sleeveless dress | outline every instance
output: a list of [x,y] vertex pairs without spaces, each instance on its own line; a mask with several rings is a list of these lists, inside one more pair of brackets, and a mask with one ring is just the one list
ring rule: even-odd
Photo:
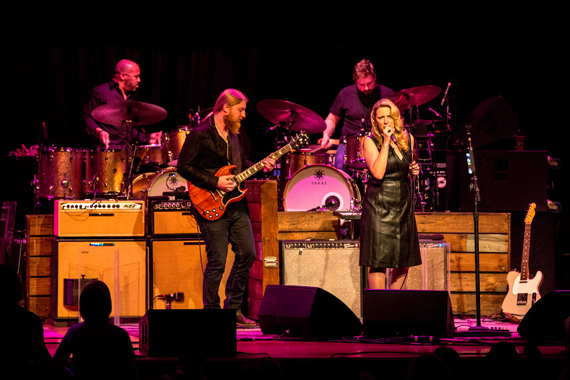
[[[400,268],[421,265],[421,258],[413,203],[411,198],[410,183],[408,176],[409,170],[409,165],[412,161],[411,147],[407,152],[402,152],[404,159],[400,160],[392,147],[390,146],[385,176],[381,180],[371,177],[363,201],[360,228],[360,266],[379,268]],[[374,143],[378,146],[378,142],[373,138]],[[408,144],[411,145],[411,137]]]

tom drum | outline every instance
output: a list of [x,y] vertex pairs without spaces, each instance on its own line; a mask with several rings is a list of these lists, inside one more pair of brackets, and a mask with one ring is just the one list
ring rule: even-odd
[[98,194],[111,195],[124,194],[126,187],[125,173],[128,177],[128,158],[126,150],[111,150],[99,149],[97,150],[91,150],[87,155],[86,166],[85,189],[85,194]]
[[36,191],[37,197],[73,199],[83,199],[83,180],[85,177],[85,159],[86,151],[77,149],[60,147],[45,147],[40,153]]

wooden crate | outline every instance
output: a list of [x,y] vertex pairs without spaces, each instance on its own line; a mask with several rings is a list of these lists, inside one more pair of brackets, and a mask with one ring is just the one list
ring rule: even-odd
[[[476,308],[475,257],[475,249],[474,222],[472,213],[416,213],[416,218],[419,234],[442,234],[451,248],[450,266],[451,274],[450,293],[454,314],[475,314]],[[480,213],[479,218],[479,258],[481,315],[490,315],[501,311],[502,302],[507,292],[507,274],[510,269],[510,213]]]
[[50,299],[51,293],[51,259],[53,247],[54,235],[54,219],[53,215],[26,215],[27,232],[26,236],[27,242],[26,255],[25,287],[26,289],[25,302],[27,309],[33,312],[41,318],[49,317],[51,303]]
[[[278,266],[279,256],[279,246],[277,236],[277,210],[277,182],[272,180],[249,180],[245,182],[244,187],[247,191],[246,195],[248,202],[252,227],[256,249],[257,256],[250,272],[248,283],[248,314],[250,318],[257,319],[259,309],[264,293],[267,284],[279,284],[279,270]],[[277,262],[277,266],[265,265],[266,260]]]

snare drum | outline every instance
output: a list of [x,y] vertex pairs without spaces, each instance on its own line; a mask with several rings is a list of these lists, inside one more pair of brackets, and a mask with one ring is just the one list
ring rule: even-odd
[[323,209],[330,211],[348,211],[352,209],[353,203],[360,203],[360,192],[352,178],[342,171],[331,166],[318,164],[305,167],[295,173],[285,187],[284,196],[284,211],[305,211]]
[[68,148],[45,147],[40,153],[40,157],[38,177],[36,188],[37,197],[73,199],[83,199],[83,180],[85,177],[85,161],[86,151]]
[[126,187],[126,182],[125,174],[128,174],[128,158],[127,151],[118,149],[112,150],[99,149],[97,150],[91,150],[87,155],[86,165],[85,190],[85,194],[100,194],[111,195],[124,194]]
[[132,197],[134,199],[143,200],[150,196],[163,196],[165,192],[183,192],[188,190],[187,181],[181,176],[177,172],[176,168],[168,168],[157,173],[145,173],[140,175],[134,179]]
[[346,148],[345,155],[345,159],[344,166],[354,169],[366,169],[367,167],[362,149],[362,144],[365,138],[368,134],[362,137],[359,133],[345,136],[344,141]]
[[141,158],[141,163],[148,165],[160,165],[164,164],[162,152],[162,146],[157,144],[151,144],[145,145],[137,146],[135,156]]
[[180,128],[170,132],[163,137],[162,156],[163,162],[167,164],[175,160],[179,157],[181,150],[187,136],[190,132],[190,128]]

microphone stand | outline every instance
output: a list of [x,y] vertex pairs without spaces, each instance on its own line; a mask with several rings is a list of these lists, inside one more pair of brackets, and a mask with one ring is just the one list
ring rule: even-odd
[[474,154],[470,133],[471,125],[466,126],[467,132],[468,148],[467,159],[468,169],[472,182],[470,185],[470,190],[474,192],[474,209],[473,213],[474,233],[475,274],[476,294],[476,326],[471,326],[467,332],[463,332],[459,335],[466,336],[511,336],[510,332],[498,330],[491,330],[487,327],[481,326],[481,314],[480,291],[479,250],[479,216],[478,205],[481,201],[480,190],[478,184],[478,179],[476,173]]

